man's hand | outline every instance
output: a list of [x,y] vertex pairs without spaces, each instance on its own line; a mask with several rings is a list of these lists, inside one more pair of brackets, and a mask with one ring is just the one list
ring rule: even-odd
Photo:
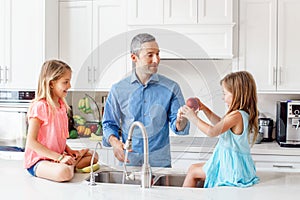
[[178,109],[176,123],[176,129],[179,131],[181,131],[186,127],[187,123],[187,119],[182,116],[183,115],[182,108],[182,107]]
[[[124,150],[125,145],[119,140],[114,136],[112,135],[111,137],[110,135],[109,142],[113,148],[113,151],[114,155],[119,161],[124,162],[125,157]],[[125,161],[128,162],[128,161],[129,160]]]

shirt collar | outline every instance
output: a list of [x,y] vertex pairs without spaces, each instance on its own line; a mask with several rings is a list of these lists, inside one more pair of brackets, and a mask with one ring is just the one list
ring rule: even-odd
[[[151,83],[158,82],[159,80],[158,74],[152,74],[152,75],[146,84]],[[137,82],[140,83],[139,79],[138,79],[136,74],[135,71],[131,74],[131,83]]]

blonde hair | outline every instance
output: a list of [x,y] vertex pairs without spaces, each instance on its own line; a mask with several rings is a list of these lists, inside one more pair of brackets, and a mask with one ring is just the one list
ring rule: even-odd
[[[44,62],[41,69],[38,82],[38,87],[35,99],[32,101],[38,101],[44,99],[45,99],[48,104],[48,105],[52,108],[48,110],[51,112],[55,112],[55,104],[52,98],[51,89],[50,87],[51,81],[59,80],[67,71],[72,71],[69,65],[59,60],[49,60]],[[69,107],[65,99],[65,98],[60,99],[62,100],[67,109],[69,109]]]
[[235,110],[243,110],[249,114],[249,127],[248,138],[250,138],[250,134],[253,132],[252,144],[254,144],[258,134],[258,118],[257,97],[256,84],[254,78],[249,72],[245,71],[237,71],[239,72],[234,72],[227,75],[222,79],[220,83],[223,83],[225,88],[232,94],[232,103],[227,113],[229,113]]

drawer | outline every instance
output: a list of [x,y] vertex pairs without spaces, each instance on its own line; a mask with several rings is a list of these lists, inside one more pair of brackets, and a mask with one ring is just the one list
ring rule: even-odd
[[252,155],[254,161],[256,166],[257,170],[263,170],[289,172],[300,172],[300,156],[277,155],[276,155]]

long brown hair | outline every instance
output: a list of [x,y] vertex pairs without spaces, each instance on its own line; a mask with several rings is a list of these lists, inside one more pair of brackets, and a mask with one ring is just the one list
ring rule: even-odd
[[253,77],[249,72],[245,71],[237,71],[239,72],[234,72],[227,75],[221,80],[221,84],[223,83],[226,88],[233,96],[232,103],[227,113],[229,113],[235,110],[243,110],[249,114],[249,127],[248,138],[250,138],[250,134],[253,133],[252,145],[254,143],[258,134],[258,117],[257,98],[257,94],[256,85],[255,81]]
[[[47,60],[49,61],[45,61],[41,69],[40,76],[39,74],[38,87],[37,92],[34,101],[38,101],[42,99],[45,99],[49,105],[51,107],[50,112],[55,111],[55,104],[52,98],[51,93],[50,85],[51,81],[54,81],[59,79],[63,76],[66,71],[72,71],[69,65],[68,65],[62,61],[58,60]],[[64,97],[61,99],[65,105],[68,110],[70,108],[69,107]]]

